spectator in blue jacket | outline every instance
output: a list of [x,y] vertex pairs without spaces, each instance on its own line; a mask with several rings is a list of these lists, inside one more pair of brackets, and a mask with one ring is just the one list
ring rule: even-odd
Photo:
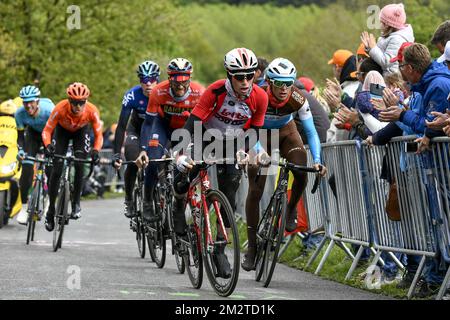
[[[447,100],[450,90],[450,72],[444,65],[432,60],[428,48],[424,45],[415,43],[404,49],[403,62],[400,66],[400,69],[403,79],[411,84],[411,91],[420,93],[422,97],[422,110],[430,124],[435,118],[435,112],[445,113],[448,106]],[[423,122],[423,118],[415,112],[400,109],[396,106],[390,106],[384,111],[380,112],[379,117],[380,121],[400,121],[410,127],[415,131],[419,130],[420,126],[428,122]],[[425,137],[418,139],[420,152],[427,149],[430,143],[430,139],[437,136],[444,135],[442,128],[439,130],[432,126],[425,126],[424,131]]]

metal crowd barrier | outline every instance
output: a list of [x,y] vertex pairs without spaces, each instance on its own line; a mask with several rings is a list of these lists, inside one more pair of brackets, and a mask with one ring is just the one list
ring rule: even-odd
[[[311,193],[313,186],[313,176],[309,175],[308,179],[308,183],[306,187],[302,197],[305,209],[307,221],[307,230],[303,231],[309,234],[316,234],[324,231],[325,227],[325,215],[322,213],[325,212],[322,201],[321,202],[320,188],[316,191],[315,195]],[[301,239],[305,238],[305,233],[300,232],[288,235],[285,239],[285,242],[280,249],[279,254],[279,258],[284,253],[295,238],[295,237],[299,237]],[[308,146],[304,146],[307,151],[307,162],[308,166],[312,166],[314,162],[310,151]],[[320,246],[326,242],[323,238],[319,245]],[[294,259],[294,262],[302,258],[302,254],[298,258]]]
[[[344,243],[347,243],[360,246],[359,255],[363,248],[369,248],[371,240],[368,225],[367,213],[364,200],[363,183],[363,178],[360,169],[360,156],[357,147],[357,141],[345,141],[329,144],[322,144],[322,155],[323,163],[328,167],[328,177],[334,179],[336,195],[334,193],[329,183],[324,182],[321,187],[321,208],[325,223],[325,238],[330,240],[330,242],[314,274],[319,274],[330,254],[333,248],[336,244],[340,246],[351,259],[355,260],[354,255]],[[325,243],[324,239],[305,266],[306,269],[313,263],[322,249]],[[307,211],[314,211],[310,200]]]
[[[437,193],[436,202],[436,206],[432,206],[436,213],[435,220],[438,231],[437,233],[440,252],[446,263],[450,263],[450,229],[449,225],[450,219],[450,158],[449,156],[450,138],[433,138],[434,146],[432,150],[433,159],[434,183],[434,189]],[[450,284],[450,267],[449,267],[439,292],[436,298],[437,299],[441,300]]]
[[[110,166],[105,166],[106,172],[106,176],[105,185],[108,186],[122,186],[123,184],[124,169],[123,166],[120,170],[120,174],[122,178],[121,180],[118,180],[117,175],[117,171],[114,167]],[[114,154],[113,149],[101,149],[99,153],[100,157],[105,159],[112,160]]]
[[[395,252],[422,257],[418,270],[408,292],[408,298],[411,297],[419,277],[423,269],[426,257],[434,257],[436,253],[436,241],[427,193],[429,172],[426,167],[425,155],[419,155],[405,152],[405,143],[415,141],[415,136],[393,138],[387,146],[363,147],[364,160],[369,176],[366,182],[369,190],[370,212],[370,222],[374,231],[373,238],[373,246],[377,251],[375,259],[380,256],[382,251]],[[394,221],[389,218],[386,212],[386,201],[390,185],[388,181],[380,178],[383,161],[385,157],[388,170],[391,175],[391,179],[397,183],[397,194],[400,212],[400,221]]]
[[[439,250],[446,262],[450,263],[450,187],[449,138],[434,138],[432,151],[418,155],[404,152],[405,143],[413,141],[415,136],[394,138],[387,146],[373,146],[361,145],[356,141],[346,141],[322,145],[323,160],[328,169],[328,178],[334,177],[336,188],[336,197],[328,183],[323,183],[320,194],[312,198],[309,192],[305,192],[308,217],[321,214],[325,229],[325,238],[307,263],[306,268],[316,259],[323,247],[326,239],[331,241],[315,273],[319,273],[335,244],[352,243],[360,246],[346,278],[349,279],[357,265],[364,248],[370,248],[375,255],[372,265],[382,261],[380,257],[382,252],[388,252],[399,267],[403,267],[392,252],[421,256],[422,258],[412,284],[408,292],[409,298],[423,270],[426,257],[434,258]],[[389,191],[389,182],[380,178],[384,156],[393,179],[397,184],[397,193],[401,217],[399,221],[390,220],[385,209],[387,196]],[[437,299],[441,299],[450,283],[450,270],[448,270]]]

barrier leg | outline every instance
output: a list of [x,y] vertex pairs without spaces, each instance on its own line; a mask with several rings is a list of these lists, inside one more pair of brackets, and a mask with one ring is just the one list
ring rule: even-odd
[[404,265],[400,262],[393,252],[388,252],[389,255],[400,269],[404,270],[405,269]]
[[[325,236],[321,241],[319,245],[316,249],[311,257],[308,261],[306,265],[305,266],[304,270],[308,269],[310,266],[315,260],[321,251],[324,246],[327,239]],[[297,257],[299,258],[294,259],[294,263],[295,262],[301,258],[302,257]]]
[[242,248],[245,249],[247,248],[248,244],[248,240],[247,240],[242,244]]
[[379,251],[375,250],[372,246],[370,249],[371,251],[374,255],[375,257],[379,252],[378,259],[375,261],[376,262],[371,264],[377,265],[375,264],[379,261],[383,267],[385,265],[384,261],[381,257],[381,251]]
[[358,250],[356,255],[350,268],[345,278],[345,281],[349,280],[351,277],[354,271],[355,270],[360,259],[364,249],[365,248],[361,245]]
[[346,243],[340,242],[336,242],[336,243],[349,257],[350,258],[353,260],[355,259],[354,255],[352,253],[345,244]]
[[[381,250],[377,250],[375,254],[375,256],[372,261],[370,266],[376,267],[374,266],[376,266],[378,261],[382,261],[382,259],[380,257],[382,252]],[[384,261],[382,263],[384,266]]]
[[436,298],[436,300],[442,300],[443,297],[446,291],[450,284],[450,266],[447,271],[446,275],[443,282],[438,294]]
[[335,240],[331,240],[331,241],[328,247],[317,268],[315,272],[315,275],[318,275],[322,269],[327,259],[331,252],[331,251],[335,244]]
[[280,249],[278,256],[278,258],[279,260],[282,255],[287,249],[291,243],[295,238],[295,235],[290,235],[286,238],[284,238],[285,242]]
[[415,275],[408,292],[407,297],[409,299],[411,299],[412,296],[417,283],[420,276],[421,276],[425,263],[426,257],[424,256],[423,255],[419,265]]

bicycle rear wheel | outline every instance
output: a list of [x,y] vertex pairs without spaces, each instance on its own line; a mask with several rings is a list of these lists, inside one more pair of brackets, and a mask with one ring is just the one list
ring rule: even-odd
[[[230,203],[224,194],[218,190],[210,190],[206,195],[206,199],[207,209],[209,213],[209,222],[206,218],[206,212],[202,216],[201,224],[202,236],[202,252],[205,265],[205,270],[212,287],[219,296],[225,297],[230,295],[234,290],[238,280],[240,265],[240,259],[239,238],[236,223]],[[230,272],[224,273],[226,264],[229,264]],[[225,230],[225,222],[227,219],[229,223],[229,227]],[[227,234],[227,241],[225,241],[224,229]],[[221,265],[223,270],[218,269],[218,265]]]
[[271,209],[273,209],[273,212],[269,230],[269,235],[267,239],[267,244],[265,248],[264,262],[263,271],[263,275],[264,287],[268,287],[272,278],[278,258],[278,253],[280,249],[284,235],[284,231],[286,222],[286,213],[287,199],[286,194],[282,194],[280,199],[276,201]]
[[58,195],[57,201],[55,221],[55,224],[53,236],[53,251],[56,252],[62,246],[62,242],[65,224],[66,224],[69,200],[70,200],[69,189],[69,183],[67,182],[63,182]]

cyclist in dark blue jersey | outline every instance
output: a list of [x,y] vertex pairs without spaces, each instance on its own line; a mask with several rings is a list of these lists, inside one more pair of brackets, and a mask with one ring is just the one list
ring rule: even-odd
[[[140,152],[140,138],[141,126],[144,121],[150,93],[160,80],[160,68],[158,64],[152,61],[145,61],[138,66],[137,73],[141,84],[134,87],[125,93],[122,103],[122,107],[115,136],[114,147],[114,166],[120,169],[121,162],[120,157],[122,145],[124,141],[125,132],[126,132],[125,147],[125,157],[128,161],[137,159]],[[129,218],[133,217],[132,202],[132,191],[135,183],[138,167],[132,164],[127,166],[124,177],[125,187],[125,216]]]

